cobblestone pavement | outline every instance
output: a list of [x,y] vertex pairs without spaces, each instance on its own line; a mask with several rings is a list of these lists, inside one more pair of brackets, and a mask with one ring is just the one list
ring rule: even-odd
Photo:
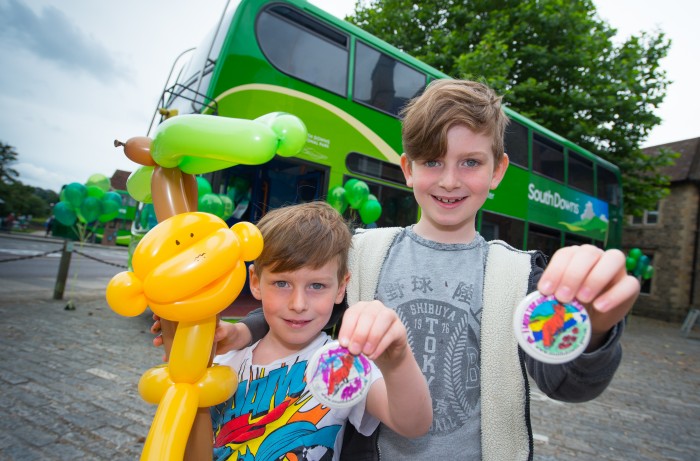
[[[145,370],[159,363],[162,352],[151,346],[150,317],[146,314],[133,318],[124,318],[111,311],[103,300],[104,291],[93,287],[83,288],[74,310],[64,310],[65,302],[51,300],[51,293],[35,292],[23,299],[4,286],[0,294],[0,451],[0,460],[137,460],[156,408],[142,401],[137,392],[137,380]],[[571,460],[696,460],[700,453],[700,335],[696,329],[688,339],[679,335],[680,326],[632,316],[623,342],[625,353],[623,364],[611,386],[596,401],[580,404],[565,404],[551,401],[534,389],[532,407],[536,461]],[[92,284],[106,286],[107,280]]]

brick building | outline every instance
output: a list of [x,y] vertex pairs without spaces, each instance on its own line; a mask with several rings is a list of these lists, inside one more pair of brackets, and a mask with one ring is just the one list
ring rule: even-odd
[[676,163],[663,171],[671,179],[670,194],[659,202],[657,210],[647,210],[642,217],[636,217],[630,220],[624,230],[622,241],[626,251],[635,247],[639,248],[652,259],[655,273],[652,279],[643,284],[642,293],[633,310],[633,314],[674,322],[682,322],[690,308],[700,308],[700,137],[643,149],[646,153],[652,155],[663,147],[681,154]]

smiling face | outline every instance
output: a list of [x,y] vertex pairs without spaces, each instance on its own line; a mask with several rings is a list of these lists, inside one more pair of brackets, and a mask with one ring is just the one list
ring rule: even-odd
[[342,302],[349,277],[347,273],[339,282],[338,275],[338,259],[334,258],[318,269],[305,266],[293,271],[272,273],[265,267],[258,276],[252,265],[250,269],[250,289],[255,298],[262,301],[264,316],[270,328],[269,332],[256,350],[275,351],[276,359],[295,353],[307,346],[327,324],[331,316],[334,304]]
[[421,209],[421,217],[414,229],[417,234],[427,239],[444,243],[467,243],[472,241],[476,234],[475,221],[477,212],[487,199],[489,191],[497,187],[504,175],[508,165],[508,159],[505,155],[498,165],[494,165],[493,142],[492,136],[478,133],[463,125],[455,125],[448,129],[446,136],[447,144],[445,155],[434,160],[422,160],[410,161],[405,154],[401,157],[401,165],[408,186],[413,188],[414,196]]

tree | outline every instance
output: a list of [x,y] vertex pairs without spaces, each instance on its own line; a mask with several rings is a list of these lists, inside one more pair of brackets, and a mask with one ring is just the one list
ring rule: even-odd
[[31,215],[37,217],[45,217],[51,213],[51,206],[59,201],[59,196],[56,192],[26,185],[17,179],[20,174],[10,166],[18,160],[18,154],[12,146],[0,142],[0,216],[5,216],[11,212],[17,215]]
[[667,151],[651,158],[642,153],[641,144],[661,121],[653,112],[663,101],[669,81],[659,62],[667,55],[670,43],[662,31],[640,33],[619,44],[612,42],[617,31],[599,18],[591,0],[470,0],[459,2],[451,0],[424,0],[419,2],[404,0],[367,0],[358,2],[354,15],[347,20],[451,76],[483,81],[504,95],[505,103],[518,112],[619,166],[622,172],[626,214],[636,214],[654,208],[659,199],[668,194],[669,178],[659,173],[659,167],[670,165],[677,154]]
[[0,142],[0,182],[10,184],[14,182],[15,178],[19,176],[18,172],[10,167],[11,164],[17,161],[18,155],[12,146]]

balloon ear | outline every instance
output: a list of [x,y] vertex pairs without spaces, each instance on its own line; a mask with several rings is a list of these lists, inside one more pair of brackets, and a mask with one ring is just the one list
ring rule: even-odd
[[139,315],[144,312],[147,307],[147,301],[143,289],[142,281],[137,278],[133,272],[124,271],[115,275],[108,284],[106,292],[106,297],[108,305],[117,313],[123,316],[132,317]]
[[147,166],[156,166],[156,163],[153,159],[150,151],[151,139],[147,137],[131,137],[126,143],[116,140],[113,142],[115,147],[123,146],[125,155],[131,160],[140,165]]
[[231,228],[238,238],[241,246],[241,259],[244,261],[253,261],[261,254],[263,247],[263,239],[259,230],[256,226],[248,222],[242,221],[233,225]]

